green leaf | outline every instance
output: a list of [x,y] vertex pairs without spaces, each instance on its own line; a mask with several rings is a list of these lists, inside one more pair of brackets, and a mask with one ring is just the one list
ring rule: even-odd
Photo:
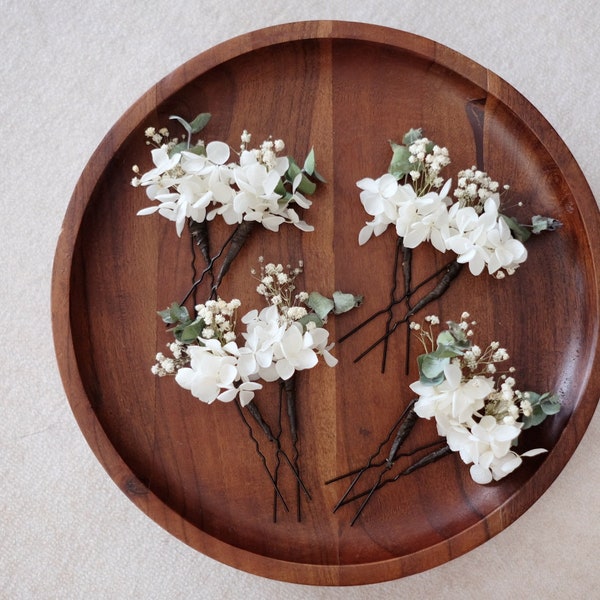
[[176,339],[183,343],[189,344],[197,340],[201,333],[204,328],[205,324],[202,320],[200,320],[189,324],[180,326],[175,328],[174,333]]
[[416,129],[412,128],[403,136],[403,144],[407,146],[413,144],[417,140],[423,137],[421,128]]
[[[204,145],[200,144],[198,145],[194,145],[187,149],[188,152],[201,156],[206,156],[206,149]],[[182,143],[178,145],[184,145],[186,144]]]
[[314,148],[311,149],[304,162],[303,171],[310,175],[314,174],[316,165],[315,161]]
[[413,165],[409,161],[410,153],[407,147],[391,143],[393,151],[393,155],[388,170],[389,173],[393,175],[396,179],[400,179],[408,174],[413,169]]
[[554,231],[562,226],[561,222],[553,218],[549,217],[545,217],[538,215],[532,217],[532,234],[538,234],[544,231]]
[[541,396],[539,403],[540,407],[544,413],[544,414],[549,416],[556,414],[560,411],[561,407],[561,403],[557,395],[548,393],[546,393]]
[[417,362],[418,363],[421,382],[436,385],[440,383],[445,379],[444,368],[449,362],[449,358],[440,358],[434,355],[434,353],[419,355]]
[[188,150],[188,145],[187,141],[185,141],[177,144],[170,149],[168,153],[170,158],[171,157],[178,153]]
[[317,292],[311,292],[307,301],[306,302],[307,306],[313,310],[320,319],[324,321],[329,313],[334,309],[334,304],[333,300],[329,299]]
[[451,334],[454,340],[454,347],[460,349],[465,350],[471,347],[471,343],[469,339],[465,330],[461,328],[459,324],[450,320],[447,324],[448,326],[448,330]]
[[158,311],[159,315],[164,322],[168,324],[174,324],[182,322],[190,322],[189,312],[185,306],[180,306],[177,302],[173,302],[170,307],[162,311]]
[[532,414],[528,416],[523,416],[523,429],[525,429],[536,426],[542,423],[546,417],[558,413],[561,407],[560,401],[557,395],[549,392],[541,394],[534,392],[527,392],[527,396],[532,408]]
[[538,425],[542,423],[545,419],[547,415],[543,411],[539,405],[532,408],[532,414],[528,416],[523,416],[523,429],[527,429]]
[[309,322],[315,323],[316,327],[323,327],[324,324],[322,319],[318,315],[314,313],[308,313],[298,321],[302,325],[304,330],[306,330],[306,327]]
[[505,222],[508,226],[512,232],[515,238],[523,243],[527,241],[531,235],[531,232],[524,226],[519,223],[515,218],[511,217],[501,214],[500,216]]
[[285,186],[284,182],[280,179],[274,189],[274,192],[280,196],[284,196],[288,193],[285,187]]
[[445,380],[445,375],[443,370],[436,359],[432,359],[429,354],[422,354],[417,359],[420,377],[420,382],[427,385],[438,385]]
[[285,179],[292,184],[297,175],[303,172],[298,165],[292,157],[288,156],[289,165],[287,170],[285,174]]
[[307,177],[303,175],[300,183],[297,188],[300,193],[308,195],[312,195],[316,189],[316,184],[308,179]]
[[208,123],[211,117],[211,113],[201,113],[194,118],[190,124],[191,133],[197,133],[201,131]]
[[171,115],[168,119],[175,120],[181,124],[188,134],[188,136],[191,135],[192,131],[192,126],[184,119],[183,118],[176,115]]
[[323,183],[327,183],[327,180],[315,169],[313,172],[312,176],[320,182]]
[[350,293],[345,293],[338,291],[333,293],[334,310],[334,314],[341,314],[347,312],[352,309],[360,305],[363,300],[363,296],[358,295],[354,295]]

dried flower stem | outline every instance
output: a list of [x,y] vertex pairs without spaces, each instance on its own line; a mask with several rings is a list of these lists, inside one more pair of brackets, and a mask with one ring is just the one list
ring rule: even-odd
[[[334,513],[344,504],[347,497],[358,482],[364,473],[370,469],[389,463],[391,455],[392,459],[395,453],[412,428],[412,426],[406,430],[402,427],[403,423],[413,409],[414,399],[405,409],[376,450],[369,458],[367,462],[362,468],[326,481],[326,485],[352,475],[356,475],[336,505],[333,510]],[[374,461],[380,454],[382,450],[392,437],[393,433],[398,429],[398,433],[393,443],[395,447],[394,454],[388,454],[388,458],[381,463],[374,463]],[[401,430],[403,438],[399,439]]]
[[257,221],[242,221],[236,228],[231,236],[225,244],[229,244],[229,249],[225,257],[211,290],[211,297],[216,297],[218,287],[229,270],[232,264],[257,224]]

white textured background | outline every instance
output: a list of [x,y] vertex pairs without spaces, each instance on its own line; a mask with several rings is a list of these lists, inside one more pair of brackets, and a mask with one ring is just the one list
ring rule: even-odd
[[2,130],[1,256],[0,363],[5,365],[0,383],[0,598],[161,598],[236,599],[398,598],[455,599],[524,597],[538,599],[598,597],[600,530],[600,415],[596,415],[576,453],[553,485],[523,517],[491,541],[462,557],[430,571],[393,582],[370,586],[333,589],[284,584],[239,572],[203,556],[166,533],[130,503],[101,468],[83,439],[69,408],[55,365],[49,307],[52,259],[60,227],[73,188],[90,155],[113,124],[142,93],[183,62],[215,44],[251,30],[285,22],[310,19],[339,19],[381,24],[424,35],[453,48],[496,72],[523,93],[545,116],[569,146],[583,170],[596,197],[600,199],[600,139],[600,13],[595,0],[406,1],[349,1],[224,0],[212,2],[142,0],[51,1],[0,0],[0,126]]

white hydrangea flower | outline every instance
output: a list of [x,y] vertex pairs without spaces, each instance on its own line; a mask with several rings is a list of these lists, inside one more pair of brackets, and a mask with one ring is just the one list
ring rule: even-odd
[[422,243],[428,241],[439,251],[443,253],[447,250],[445,240],[448,235],[449,222],[448,207],[449,201],[448,194],[452,180],[448,180],[440,192],[430,192],[419,198],[416,202],[416,216],[405,230],[404,239],[404,245],[408,248],[415,248]]
[[318,357],[312,346],[313,341],[311,336],[314,332],[307,332],[303,334],[301,325],[297,323],[292,323],[286,330],[280,341],[276,344],[274,349],[273,366],[278,377],[284,380],[291,378],[295,371],[309,369],[315,366],[318,361]]
[[419,381],[410,385],[411,389],[420,396],[414,408],[418,416],[426,418],[445,416],[464,422],[484,406],[484,400],[493,390],[493,379],[481,376],[475,376],[463,382],[461,367],[457,362],[449,362],[444,369],[445,380],[441,384],[434,386],[424,384]]
[[235,357],[225,352],[218,341],[214,340],[202,340],[204,346],[189,346],[187,350],[190,357],[190,366],[179,369],[175,377],[176,381],[181,387],[190,391],[194,397],[208,404],[214,402],[223,391],[233,389],[238,373]]
[[375,218],[371,221],[366,223],[359,233],[359,244],[362,245],[366,243],[372,235],[378,236],[382,234],[390,224],[395,224],[397,219],[397,203],[395,199],[395,195],[398,190],[398,182],[391,174],[385,174],[377,179],[365,178],[358,181],[357,186],[363,190],[360,194],[360,199],[366,212]]

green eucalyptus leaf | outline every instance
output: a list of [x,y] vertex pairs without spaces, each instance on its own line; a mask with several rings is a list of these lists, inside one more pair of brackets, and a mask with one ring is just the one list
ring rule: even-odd
[[363,300],[363,296],[358,295],[354,295],[350,293],[344,293],[339,291],[333,292],[334,314],[341,314],[347,312],[352,309],[359,306]]
[[205,324],[203,321],[196,321],[194,322],[176,329],[175,336],[180,342],[188,344],[195,341],[200,336]]
[[303,194],[311,195],[315,192],[316,188],[316,184],[308,179],[306,176],[302,175],[302,178],[296,190]]
[[[192,146],[186,150],[192,153],[201,156],[206,156],[206,149],[204,145],[200,144],[198,145]],[[179,145],[185,145],[185,143],[183,143]]]
[[499,215],[505,222],[508,226],[512,232],[515,238],[523,243],[527,241],[531,235],[531,231],[522,225],[513,217],[509,217],[503,214]]
[[450,333],[454,340],[453,345],[457,348],[463,350],[469,349],[472,344],[467,336],[467,332],[457,323],[452,321],[447,322],[449,334]]
[[420,355],[418,361],[420,374],[428,380],[438,379],[441,375],[441,381],[445,378],[444,373],[444,368],[449,362],[449,358],[441,358],[432,353]]
[[417,140],[423,138],[422,129],[420,128],[416,129],[412,128],[403,136],[403,144],[408,146],[412,144]]
[[286,173],[286,177],[291,183],[298,174],[302,172],[302,170],[291,156],[288,156],[289,165]]
[[327,183],[326,179],[315,169],[312,174],[312,176],[320,182],[323,183]]
[[531,427],[537,426],[543,422],[547,416],[539,405],[532,407],[532,414],[528,416],[523,416],[523,429],[527,429]]
[[452,334],[449,330],[445,330],[440,332],[437,338],[436,342],[438,346],[442,345],[446,346],[454,344],[456,340]]
[[529,402],[532,407],[539,405],[541,397],[541,394],[540,394],[536,392],[525,392],[528,394],[527,398]]
[[400,179],[408,174],[413,169],[413,165],[409,161],[410,153],[407,147],[392,143],[393,155],[388,170],[389,173],[393,175],[396,179]]
[[452,358],[464,355],[464,350],[452,344],[447,345],[443,344],[444,345],[438,345],[437,349],[432,354],[439,358]]
[[280,196],[284,196],[287,192],[284,182],[280,179],[274,189],[274,192]]
[[561,407],[560,401],[557,395],[548,393],[544,393],[540,398],[539,405],[542,410],[544,414],[548,416],[556,414],[560,411]]
[[545,217],[538,215],[532,217],[532,234],[538,234],[544,231],[554,231],[562,226],[561,222],[553,218],[549,217]]
[[322,319],[318,315],[313,312],[307,314],[298,321],[303,327],[304,330],[306,330],[306,327],[309,322],[315,323],[316,327],[323,327],[324,323]]
[[201,131],[208,123],[211,117],[211,113],[201,113],[195,117],[190,124],[190,129],[191,133],[197,133]]
[[427,385],[438,385],[445,380],[445,375],[443,370],[443,366],[440,365],[440,359],[432,358],[430,354],[425,354],[418,356],[417,361],[420,377],[420,382]]
[[321,320],[324,321],[329,313],[334,309],[334,301],[324,296],[317,292],[311,292],[307,301],[306,302],[307,306],[312,309]]
[[311,149],[304,162],[303,171],[309,175],[312,175],[315,171],[316,164],[315,161],[314,148]]
[[174,324],[182,322],[190,322],[189,312],[185,306],[180,306],[177,302],[173,302],[170,307],[162,311],[158,311],[159,315],[164,322],[168,324]]
[[185,141],[177,144],[170,149],[168,153],[169,157],[171,157],[176,154],[188,150],[188,145],[187,141]]

